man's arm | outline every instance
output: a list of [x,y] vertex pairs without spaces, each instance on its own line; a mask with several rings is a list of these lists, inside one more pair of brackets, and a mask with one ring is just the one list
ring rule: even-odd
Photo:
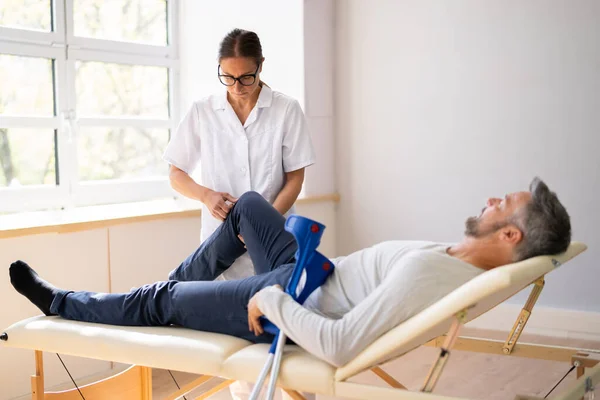
[[[288,295],[277,288],[269,287],[256,294],[256,303],[261,312],[297,344],[309,352],[335,366],[339,367],[346,364],[380,336],[408,318],[426,307],[431,301],[419,295],[423,282],[407,282],[406,270],[398,264],[380,286],[340,319],[335,320],[321,316],[301,306]],[[411,262],[409,258],[404,262]]]

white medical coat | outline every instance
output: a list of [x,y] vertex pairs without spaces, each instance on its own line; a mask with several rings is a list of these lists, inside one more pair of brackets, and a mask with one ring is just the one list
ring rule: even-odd
[[[256,104],[243,126],[227,100],[226,92],[208,97],[194,103],[180,123],[172,137],[162,158],[169,163],[191,175],[198,166],[200,170],[200,184],[215,191],[231,193],[235,198],[250,190],[261,194],[269,203],[273,203],[285,184],[285,173],[307,167],[315,162],[315,154],[304,114],[297,101],[281,93],[272,90],[265,85],[261,90]],[[207,207],[202,205],[201,242],[209,237],[221,223],[210,214]],[[248,275],[252,272],[248,255],[237,261],[226,277],[230,279]],[[288,213],[295,212],[293,207]]]

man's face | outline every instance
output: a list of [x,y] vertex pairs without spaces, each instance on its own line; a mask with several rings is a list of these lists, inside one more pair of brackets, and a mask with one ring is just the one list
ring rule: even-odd
[[526,191],[508,194],[502,198],[488,198],[486,205],[482,210],[480,215],[476,217],[469,217],[466,222],[466,226],[465,235],[475,237],[483,237],[495,232],[499,229],[508,225],[511,221],[511,217],[516,216],[522,208],[526,206],[531,199],[531,193]]

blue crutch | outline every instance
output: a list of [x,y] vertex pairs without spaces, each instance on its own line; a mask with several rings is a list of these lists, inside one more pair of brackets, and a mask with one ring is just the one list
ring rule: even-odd
[[[320,242],[325,226],[313,220],[296,215],[291,215],[286,219],[285,230],[293,234],[299,247],[296,252],[296,263],[291,277],[285,290],[298,304],[303,304],[310,294],[324,283],[329,275],[333,272],[334,266],[331,261],[316,250]],[[272,323],[265,318],[261,318],[263,322],[263,330],[276,336],[271,346],[267,360],[259,376],[251,394],[250,400],[257,400],[267,375],[271,369],[271,375],[266,396],[266,400],[273,400],[284,345],[287,337]],[[299,286],[304,276],[303,285]]]

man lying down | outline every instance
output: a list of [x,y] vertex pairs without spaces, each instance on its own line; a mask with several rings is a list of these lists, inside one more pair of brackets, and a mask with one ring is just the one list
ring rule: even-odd
[[[479,216],[467,218],[465,238],[455,245],[410,241],[388,241],[332,260],[337,267],[323,286],[315,290],[302,307],[280,289],[287,284],[294,266],[295,240],[284,228],[285,219],[257,193],[248,192],[237,200],[225,221],[201,246],[170,274],[170,280],[143,286],[127,293],[107,294],[59,289],[42,279],[22,260],[10,265],[10,276],[13,287],[47,315],[56,315],[72,320],[127,326],[156,326],[177,325],[197,330],[228,334],[255,342],[270,343],[273,337],[262,330],[259,317],[264,315],[297,344],[316,356],[335,366],[344,365],[380,336],[486,270],[539,255],[560,253],[566,250],[571,240],[570,218],[566,210],[544,182],[535,177],[528,191],[512,193],[502,198],[490,198]],[[256,276],[232,281],[212,281],[246,251],[250,253],[256,272]]]

